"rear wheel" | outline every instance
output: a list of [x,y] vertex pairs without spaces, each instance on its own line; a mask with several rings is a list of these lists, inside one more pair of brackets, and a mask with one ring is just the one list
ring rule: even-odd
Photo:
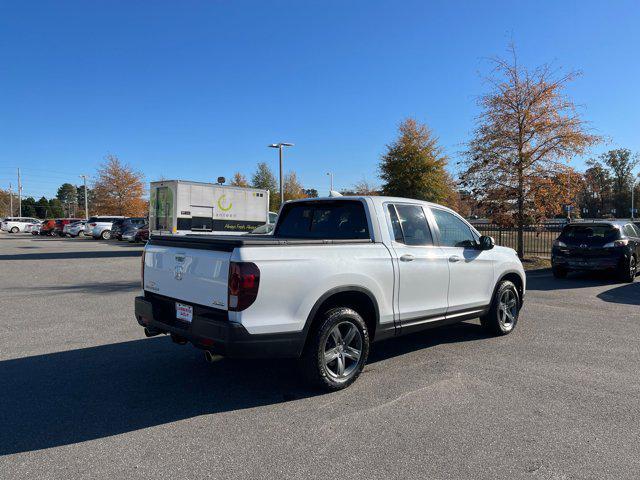
[[109,230],[105,230],[101,233],[100,237],[104,240],[109,240],[111,237],[111,231]]
[[623,263],[622,268],[620,272],[620,276],[623,281],[629,283],[634,282],[637,272],[638,266],[636,257],[633,255],[631,255],[628,261]]
[[302,358],[304,372],[309,381],[315,386],[331,391],[339,390],[345,388],[354,382],[363,370],[369,351],[369,335],[365,322],[357,312],[349,308],[342,307],[332,309],[325,313],[317,327],[312,330]]
[[494,295],[491,306],[488,313],[484,316],[480,318],[483,328],[493,335],[505,335],[513,331],[518,321],[521,304],[518,291],[514,283],[508,280],[502,280],[498,286]]
[[564,278],[567,276],[568,272],[566,268],[554,266],[552,269],[553,276],[556,278]]

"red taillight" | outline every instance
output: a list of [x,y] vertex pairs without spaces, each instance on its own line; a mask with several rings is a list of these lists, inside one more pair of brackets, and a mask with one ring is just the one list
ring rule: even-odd
[[228,291],[228,309],[231,311],[242,311],[249,307],[255,300],[257,296],[259,286],[260,274],[259,268],[254,263],[246,262],[231,262],[229,268]]

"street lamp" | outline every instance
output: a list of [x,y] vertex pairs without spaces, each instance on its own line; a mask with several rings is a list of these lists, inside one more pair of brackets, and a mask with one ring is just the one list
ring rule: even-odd
[[295,145],[293,143],[279,142],[281,143],[276,143],[268,145],[269,148],[277,148],[279,151],[279,176],[280,194],[281,206],[284,202],[283,179],[283,159],[282,155],[283,147],[290,147]]
[[333,172],[327,172],[326,175],[328,175],[330,178],[330,195],[333,190],[334,190],[333,181],[334,176]]

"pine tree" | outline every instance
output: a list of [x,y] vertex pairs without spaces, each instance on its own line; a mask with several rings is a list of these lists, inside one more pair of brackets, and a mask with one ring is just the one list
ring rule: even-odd
[[396,141],[389,145],[380,165],[380,176],[383,181],[382,191],[386,195],[403,197],[436,202],[441,202],[449,196],[451,188],[448,174],[445,168],[447,164],[447,158],[438,144],[438,140],[432,133],[426,125],[419,124],[414,118],[408,118],[399,125],[399,136]]
[[280,197],[277,183],[275,177],[266,162],[259,162],[256,171],[252,177],[252,184],[254,188],[264,189],[270,191],[270,211],[278,211],[280,204]]

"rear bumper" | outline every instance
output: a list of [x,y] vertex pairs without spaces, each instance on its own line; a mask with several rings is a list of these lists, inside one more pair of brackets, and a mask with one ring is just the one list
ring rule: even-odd
[[578,258],[567,256],[556,255],[552,256],[552,265],[572,270],[596,271],[599,270],[612,270],[621,267],[628,258],[628,256],[624,254],[618,254],[605,257],[589,258],[590,257]]
[[229,321],[226,317],[227,313],[220,310],[194,305],[193,322],[187,323],[175,319],[175,301],[166,297],[160,299],[148,298],[140,296],[135,298],[135,315],[139,324],[144,327],[149,327],[163,333],[174,334],[187,340],[197,347],[231,358],[295,358],[301,355],[304,344],[304,332],[299,332],[272,334],[251,334],[240,324]]

